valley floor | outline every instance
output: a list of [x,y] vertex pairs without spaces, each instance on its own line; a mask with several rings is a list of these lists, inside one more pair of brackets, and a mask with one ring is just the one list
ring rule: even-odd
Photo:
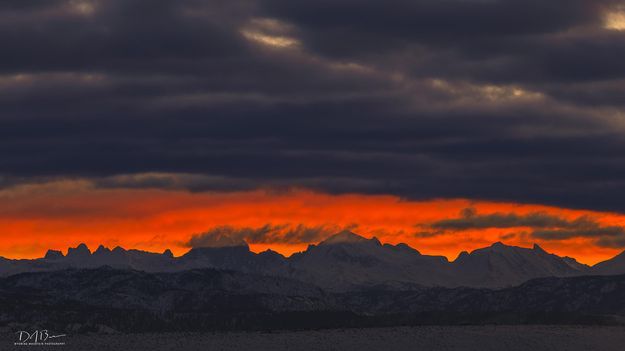
[[284,350],[363,351],[383,350],[387,351],[398,350],[476,350],[483,351],[528,350],[532,351],[553,350],[600,350],[605,351],[622,350],[625,343],[625,327],[527,326],[477,326],[455,327],[435,326],[431,327],[411,327],[368,329],[349,329],[291,332],[253,333],[175,333],[154,334],[72,335],[62,339],[67,345],[59,346],[12,346],[11,335],[7,333],[0,341],[0,350],[88,350],[93,351],[116,350],[130,350],[134,351],[149,350],[221,351],[262,350],[280,351]]

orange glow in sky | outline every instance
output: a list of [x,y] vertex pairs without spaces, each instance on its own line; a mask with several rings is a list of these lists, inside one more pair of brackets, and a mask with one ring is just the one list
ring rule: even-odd
[[[185,244],[193,234],[204,232],[216,226],[259,227],[266,224],[347,227],[366,237],[376,236],[383,242],[394,244],[404,242],[425,254],[444,255],[453,260],[463,250],[470,251],[500,241],[510,245],[530,247],[536,242],[549,252],[564,256],[572,256],[585,263],[592,264],[612,257],[622,250],[596,246],[592,239],[580,238],[556,241],[537,240],[527,235],[528,228],[465,230],[428,238],[417,237],[415,233],[423,230],[418,227],[438,220],[458,217],[463,208],[472,207],[482,215],[497,212],[523,214],[542,212],[571,219],[588,214],[604,225],[625,225],[625,216],[617,214],[564,209],[545,206],[463,200],[404,201],[394,196],[350,195],[330,195],[304,191],[275,192],[261,191],[230,193],[193,193],[182,191],[110,189],[98,189],[83,181],[68,181],[36,185],[22,186],[0,191],[0,224],[2,239],[0,243],[0,256],[11,258],[28,258],[41,257],[48,248],[63,250],[83,242],[94,250],[100,243],[110,247],[119,246],[160,252],[169,247],[178,256],[190,249]],[[285,244],[286,243],[251,244],[252,251],[261,251],[269,248],[287,255],[306,249],[307,243]]]

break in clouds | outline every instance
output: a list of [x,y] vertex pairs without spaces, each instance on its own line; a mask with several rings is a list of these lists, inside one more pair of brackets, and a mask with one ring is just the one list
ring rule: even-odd
[[[0,3],[0,187],[58,179],[87,179],[102,187],[184,189],[194,191],[226,191],[300,187],[331,193],[393,194],[405,199],[462,198],[538,203],[575,208],[624,211],[625,147],[625,2],[607,0],[476,0],[364,1],[344,0],[295,2],[284,0],[215,1],[107,0],[70,0],[32,1],[10,0]],[[555,223],[551,227],[537,227],[536,237],[555,238],[571,236],[569,226]],[[578,233],[590,235],[599,229],[591,226]],[[520,221],[550,221],[546,218],[516,218]]]

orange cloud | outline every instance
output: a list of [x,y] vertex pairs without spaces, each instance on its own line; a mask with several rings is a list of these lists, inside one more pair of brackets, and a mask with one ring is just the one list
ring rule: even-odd
[[[482,228],[469,228],[444,232],[437,235],[417,235],[423,227],[442,220],[457,218],[464,209],[472,208],[481,214],[501,213],[528,216],[539,212],[571,221],[586,215],[602,226],[625,226],[625,216],[617,214],[566,209],[544,206],[464,200],[405,201],[393,196],[367,195],[329,195],[302,190],[286,192],[259,191],[224,193],[196,193],[147,189],[99,189],[84,181],[68,181],[34,185],[22,186],[0,191],[0,228],[3,239],[0,243],[0,256],[15,258],[41,257],[47,248],[62,249],[84,242],[93,248],[102,243],[108,246],[118,245],[158,252],[170,247],[177,256],[186,252],[192,235],[206,232],[214,228],[228,226],[235,228],[259,228],[269,225],[282,229],[271,232],[271,240],[258,240],[250,245],[253,250],[260,251],[269,248],[287,255],[305,249],[308,243],[292,240],[299,235],[294,228],[341,228],[348,227],[365,236],[377,236],[381,241],[395,244],[404,242],[427,254],[445,255],[453,260],[462,250],[472,250],[500,240],[510,245],[531,246],[535,241],[547,250],[562,255],[573,256],[586,263],[594,263],[611,257],[620,252],[617,248],[601,247],[596,244],[596,237],[575,237],[562,240],[548,240],[532,237],[530,227]],[[279,241],[280,236],[290,231],[290,240]]]

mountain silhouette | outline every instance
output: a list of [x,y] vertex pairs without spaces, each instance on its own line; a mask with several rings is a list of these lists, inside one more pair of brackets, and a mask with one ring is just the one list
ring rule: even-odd
[[601,262],[593,266],[593,273],[598,274],[606,275],[610,275],[625,274],[625,252],[622,253],[609,260]]
[[513,286],[538,277],[565,277],[585,274],[590,271],[590,267],[581,265],[559,256],[547,253],[540,246],[536,245],[531,249],[509,246],[499,242],[489,247],[476,250],[471,253],[462,254],[452,264],[458,284],[464,286],[479,286],[490,287]]
[[367,239],[350,232],[343,232],[330,237],[317,245],[310,245],[305,252],[292,255],[289,259],[289,263],[294,271],[293,277],[300,277],[305,281],[311,281],[327,289],[336,290],[347,290],[365,286],[386,285],[446,286],[453,285],[449,264],[445,257],[421,255],[418,251],[402,244],[396,246],[387,244],[382,245],[377,238]]
[[368,239],[350,231],[343,231],[332,236],[323,241],[287,258],[271,250],[259,253],[252,252],[245,242],[219,247],[196,247],[180,257],[174,257],[170,250],[158,253],[116,247],[112,250],[101,245],[93,253],[84,243],[68,250],[65,256],[59,251],[49,250],[43,258],[31,260],[18,260],[0,259],[0,277],[29,272],[52,271],[74,268],[81,269],[106,266],[117,269],[125,269],[155,273],[160,272],[178,272],[195,269],[208,269],[229,270],[249,274],[278,277],[310,283],[328,291],[349,291],[375,287],[385,287],[391,289],[411,289],[419,287],[450,287],[499,288],[515,286],[532,279],[547,277],[569,277],[587,275],[610,275],[625,274],[625,253],[592,267],[584,265],[569,257],[561,257],[547,252],[537,245],[530,249],[505,245],[499,242],[488,247],[461,253],[456,260],[449,262],[446,257],[425,255],[405,244],[391,245],[382,243],[376,238]]

